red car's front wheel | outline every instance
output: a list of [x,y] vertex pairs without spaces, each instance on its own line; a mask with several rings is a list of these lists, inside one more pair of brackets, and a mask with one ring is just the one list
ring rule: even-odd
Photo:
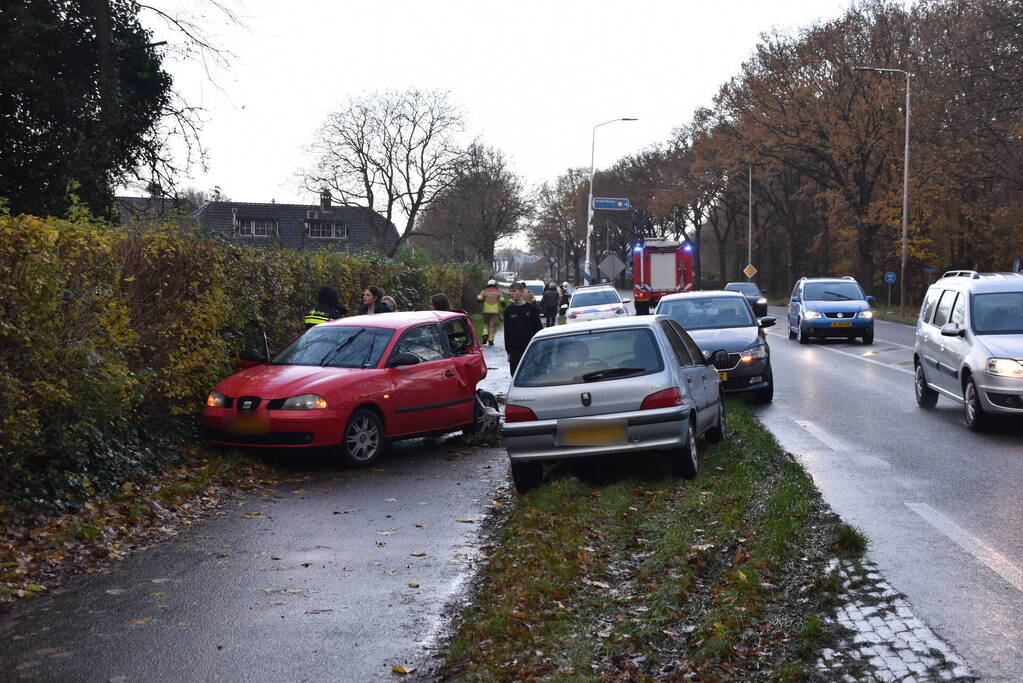
[[341,443],[341,451],[342,457],[348,465],[356,467],[365,467],[374,463],[384,450],[384,439],[382,421],[373,411],[366,409],[358,409],[351,416],[346,426]]

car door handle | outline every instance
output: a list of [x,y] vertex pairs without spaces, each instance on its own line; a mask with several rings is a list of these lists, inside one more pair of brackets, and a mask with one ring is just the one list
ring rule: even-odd
[[455,372],[449,369],[445,371],[445,375],[446,377],[450,377],[454,376]]

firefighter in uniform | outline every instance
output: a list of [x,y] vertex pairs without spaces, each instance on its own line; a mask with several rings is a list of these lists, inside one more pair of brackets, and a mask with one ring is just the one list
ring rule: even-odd
[[477,300],[483,304],[483,314],[485,327],[482,342],[493,346],[497,327],[501,317],[502,309],[507,305],[507,301],[501,294],[495,279],[490,279],[484,289],[477,295]]

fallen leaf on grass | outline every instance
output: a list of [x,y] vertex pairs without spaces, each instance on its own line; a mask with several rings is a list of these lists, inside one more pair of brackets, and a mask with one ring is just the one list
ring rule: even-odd
[[129,623],[136,625],[142,625],[148,623],[150,620],[150,618],[137,618],[139,619],[134,619]]
[[413,588],[419,588],[420,586],[420,584],[416,583],[410,583],[409,582],[408,587]]
[[269,605],[274,606],[282,605],[286,603],[285,602],[280,600],[275,600],[277,601],[271,601],[270,600]]
[[470,524],[475,523],[475,520],[471,519],[457,519],[456,521],[460,523],[466,523]]
[[422,557],[426,555],[426,553],[421,551],[418,551],[410,553],[410,556],[417,557]]
[[392,672],[401,675],[407,675],[412,673],[416,671],[416,667],[392,666]]
[[384,501],[385,502],[395,502],[398,500],[395,498],[389,498]]
[[167,578],[156,578],[151,580],[152,583],[163,584],[161,583],[166,583],[170,580]]
[[423,524],[416,523],[415,526],[417,528],[423,528],[426,526]]
[[295,494],[302,494],[306,493],[306,490],[303,488],[301,488],[294,491],[292,492]]
[[395,528],[390,528],[386,529],[379,530],[376,532],[380,535],[393,535],[396,530]]

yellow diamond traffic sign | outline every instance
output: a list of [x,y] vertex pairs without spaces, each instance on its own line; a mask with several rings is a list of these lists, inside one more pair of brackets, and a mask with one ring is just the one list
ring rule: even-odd
[[752,264],[748,264],[743,270],[743,272],[748,278],[752,279],[758,271]]

